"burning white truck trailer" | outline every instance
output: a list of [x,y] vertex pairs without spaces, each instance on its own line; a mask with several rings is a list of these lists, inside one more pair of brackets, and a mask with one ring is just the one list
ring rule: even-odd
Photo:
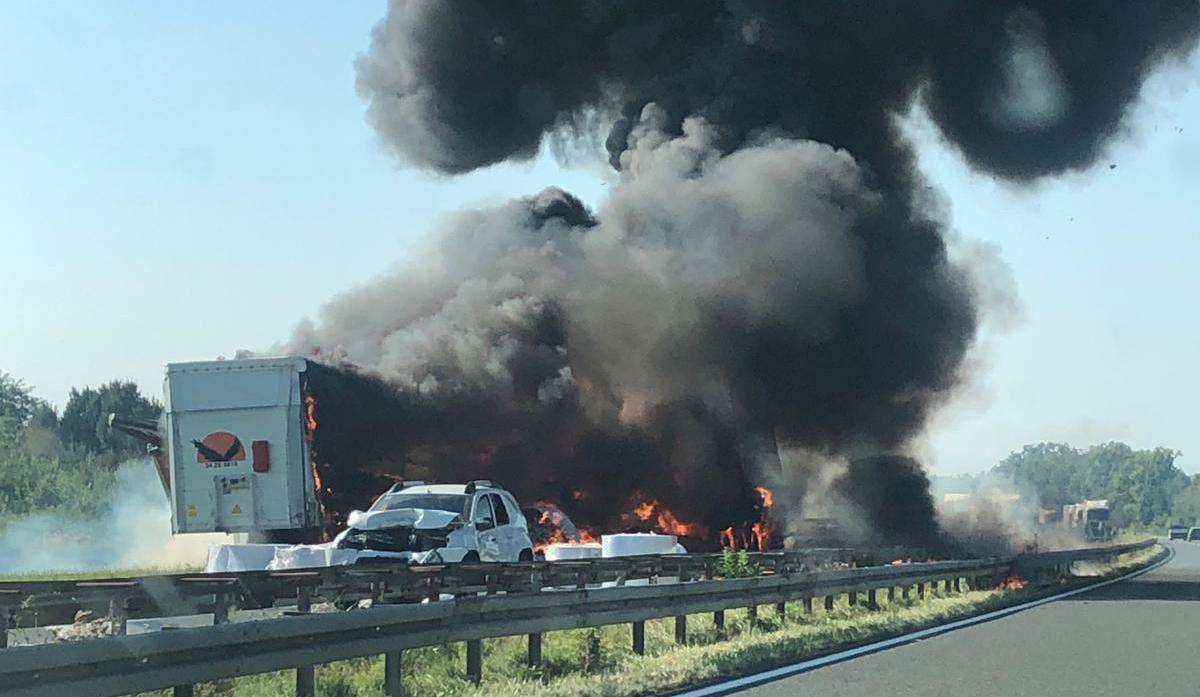
[[[251,541],[282,544],[216,544],[210,552],[209,569],[224,571],[309,564],[316,551],[325,555],[320,564],[349,563],[365,554],[347,554],[356,546],[341,535],[326,544],[308,545],[332,537],[339,521],[324,499],[320,473],[314,461],[313,442],[316,427],[308,381],[318,367],[297,356],[167,364],[164,382],[165,412],[161,424],[111,417],[112,426],[148,443],[170,502],[173,533],[248,533]],[[604,556],[681,552],[674,535],[604,535]],[[523,510],[513,500],[506,517],[518,525],[522,540],[494,561],[513,561],[532,550]],[[464,509],[464,526],[474,526],[478,505]],[[478,481],[462,490],[469,499]],[[354,533],[356,519],[353,513],[347,522]],[[601,550],[588,548],[589,555],[600,556]],[[494,524],[497,531],[505,529],[503,524]],[[480,559],[487,560],[480,545]]]
[[323,521],[311,455],[302,380],[308,363],[299,357],[168,363],[164,382],[165,414],[164,432],[168,494],[172,511],[172,528],[175,533],[214,532],[245,533],[262,540],[297,542],[314,541],[320,537]]

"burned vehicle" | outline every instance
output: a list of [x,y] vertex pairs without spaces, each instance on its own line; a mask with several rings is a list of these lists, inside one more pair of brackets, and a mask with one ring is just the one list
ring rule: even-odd
[[401,559],[416,563],[471,562],[495,562],[533,560],[533,549],[524,515],[512,494],[490,480],[479,480],[464,484],[427,484],[423,482],[399,482],[378,498],[368,510],[352,512],[348,520],[349,527],[334,539],[333,547],[358,562]]
[[576,544],[585,541],[583,536],[568,516],[554,502],[538,501],[521,509],[527,523],[527,528],[535,550],[541,553],[548,545],[561,543]]

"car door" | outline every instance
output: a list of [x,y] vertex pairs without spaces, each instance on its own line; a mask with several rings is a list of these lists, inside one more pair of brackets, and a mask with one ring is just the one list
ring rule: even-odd
[[510,494],[501,494],[500,498],[507,506],[511,521],[510,532],[512,546],[513,560],[519,560],[522,552],[528,550],[532,559],[533,545],[529,532],[526,518],[515,498]]
[[476,497],[472,521],[475,528],[478,542],[478,553],[481,561],[501,561],[501,547],[499,533],[496,526],[494,510],[489,495],[483,494]]
[[500,547],[500,561],[517,561],[521,549],[517,549],[517,544],[514,527],[511,518],[511,514],[501,496],[497,494],[489,494],[493,508]]

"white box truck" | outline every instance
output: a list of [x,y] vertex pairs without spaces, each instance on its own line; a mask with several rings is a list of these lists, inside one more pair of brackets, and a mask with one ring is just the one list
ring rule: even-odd
[[303,358],[282,357],[167,364],[164,383],[165,409],[165,445],[174,533],[214,532],[251,533],[252,540],[294,542],[316,541],[321,532],[322,514],[318,501],[307,426],[303,377],[308,364]]

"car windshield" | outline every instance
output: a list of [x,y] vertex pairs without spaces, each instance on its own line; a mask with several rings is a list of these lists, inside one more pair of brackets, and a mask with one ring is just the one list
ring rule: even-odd
[[463,494],[448,494],[414,493],[397,492],[383,495],[368,509],[373,512],[403,509],[419,509],[447,511],[462,515],[467,505],[468,497]]

